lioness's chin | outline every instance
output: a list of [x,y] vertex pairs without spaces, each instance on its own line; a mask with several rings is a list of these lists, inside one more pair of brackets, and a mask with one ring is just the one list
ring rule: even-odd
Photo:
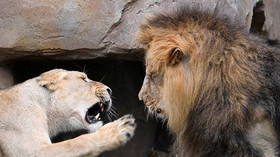
[[88,128],[87,129],[89,133],[92,133],[97,131],[98,130],[103,126],[103,122],[101,121],[99,121],[93,124],[88,125]]

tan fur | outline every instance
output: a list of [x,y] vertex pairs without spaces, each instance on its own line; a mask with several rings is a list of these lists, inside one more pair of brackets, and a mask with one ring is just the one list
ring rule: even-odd
[[[188,155],[194,157],[201,157],[218,155],[223,156],[231,155],[235,157],[256,156],[259,152],[259,156],[272,157],[278,153],[276,148],[279,143],[277,135],[272,123],[275,105],[274,100],[278,97],[272,97],[272,88],[275,92],[277,83],[273,84],[270,76],[273,71],[267,73],[274,66],[278,65],[272,57],[269,51],[255,41],[251,40],[243,33],[241,29],[229,26],[224,19],[216,18],[203,12],[187,11],[184,9],[180,12],[168,15],[164,14],[159,14],[143,23],[138,34],[138,40],[143,46],[146,51],[146,75],[141,89],[139,93],[139,99],[144,101],[144,102],[151,112],[155,113],[160,109],[162,112],[158,115],[168,120],[168,125],[171,131],[177,135],[177,153],[182,157]],[[179,50],[179,55],[173,55],[175,50]],[[219,146],[223,141],[227,145],[223,147]],[[266,67],[267,64],[272,67]],[[263,127],[267,127],[266,131]],[[246,137],[242,136],[246,133]],[[270,111],[272,115],[268,114]]]
[[[134,119],[130,116],[125,116],[113,122],[109,123],[102,127],[101,121],[89,125],[85,120],[85,114],[90,107],[100,101],[101,96],[106,101],[111,101],[110,96],[106,90],[108,87],[98,82],[95,82],[87,78],[86,74],[74,71],[68,71],[60,69],[56,69],[44,73],[38,77],[26,81],[6,90],[0,91],[0,146],[1,152],[0,156],[5,157],[69,157],[96,156],[105,151],[114,149],[126,143],[134,133],[135,125]],[[83,135],[73,139],[53,144],[51,143],[50,138],[60,132],[75,130],[77,129],[85,129],[92,133]]]

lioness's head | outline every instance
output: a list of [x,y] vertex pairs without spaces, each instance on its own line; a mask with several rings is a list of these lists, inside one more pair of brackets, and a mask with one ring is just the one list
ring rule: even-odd
[[102,83],[90,80],[85,73],[74,71],[68,71],[60,69],[56,69],[44,73],[39,76],[37,80],[40,86],[46,88],[50,96],[49,99],[49,106],[47,106],[47,113],[49,120],[51,132],[55,133],[56,132],[73,130],[78,129],[86,129],[92,132],[96,131],[98,129],[103,125],[102,120],[106,112],[110,110],[112,104],[111,97],[112,92],[110,88],[103,84]]

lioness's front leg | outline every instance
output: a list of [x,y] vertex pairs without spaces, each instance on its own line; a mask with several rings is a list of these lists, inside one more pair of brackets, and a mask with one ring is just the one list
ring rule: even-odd
[[40,150],[36,157],[75,157],[88,156],[92,157],[96,156],[105,151],[108,151],[116,148],[126,143],[133,135],[136,127],[135,120],[131,115],[127,115],[113,122],[109,123],[105,125],[96,132],[94,133],[82,135],[76,138],[58,143],[52,144],[45,147]]

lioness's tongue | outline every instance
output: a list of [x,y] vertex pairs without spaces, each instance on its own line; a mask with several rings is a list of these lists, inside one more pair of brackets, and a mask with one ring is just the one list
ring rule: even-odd
[[86,121],[91,124],[96,122],[95,117],[92,115],[86,115]]
[[97,103],[95,104],[91,107],[88,110],[86,114],[86,118],[85,116],[86,121],[90,124],[94,123],[102,119],[100,117],[104,110],[104,105],[101,103]]

